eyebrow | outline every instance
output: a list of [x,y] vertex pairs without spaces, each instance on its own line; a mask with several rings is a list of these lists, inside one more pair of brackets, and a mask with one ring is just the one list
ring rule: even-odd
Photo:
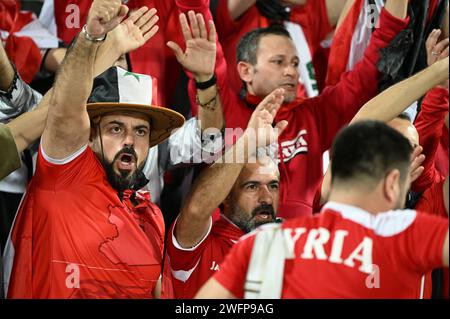
[[[126,125],[122,122],[117,120],[113,120],[105,124],[105,126],[113,124],[116,124],[122,126]],[[134,126],[133,129],[140,129],[144,128],[146,129],[150,129],[149,126],[145,125],[146,124],[142,124],[140,125]]]
[[149,126],[143,125],[139,125],[132,128],[137,129],[144,129],[142,128],[149,130],[150,129]]
[[[261,185],[262,183],[258,181],[248,181],[244,183],[240,186],[243,187],[244,187],[250,184],[254,184]],[[268,185],[272,184],[277,183],[279,184],[279,180],[272,180],[267,183],[267,185]]]
[[[277,54],[279,55],[275,55],[270,58],[287,58],[287,56],[283,54]],[[294,56],[293,59],[299,60],[301,59],[297,56]]]

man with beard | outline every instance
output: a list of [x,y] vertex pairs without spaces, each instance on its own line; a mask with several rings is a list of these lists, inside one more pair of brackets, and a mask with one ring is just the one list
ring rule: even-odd
[[332,182],[330,200],[317,217],[303,217],[289,220],[280,225],[266,225],[260,231],[248,236],[233,247],[219,272],[201,289],[197,296],[203,298],[379,298],[415,298],[422,274],[437,267],[449,266],[449,239],[448,220],[411,210],[402,210],[410,184],[409,174],[412,146],[399,132],[378,121],[363,121],[346,127],[335,139],[332,150]]
[[[235,242],[243,235],[251,231],[260,225],[274,221],[277,213],[279,197],[279,172],[275,161],[261,152],[256,152],[256,146],[266,146],[275,141],[287,125],[287,121],[280,121],[275,127],[279,130],[274,130],[272,123],[284,97],[284,89],[277,89],[269,95],[256,108],[242,137],[218,160],[201,174],[192,189],[179,215],[169,231],[167,243],[167,251],[170,262],[175,298],[192,298],[198,290],[219,268],[222,261]],[[213,223],[212,214],[220,204],[221,217]]]
[[[36,171],[19,211],[11,237],[13,244],[6,253],[14,261],[13,268],[5,269],[7,294],[8,298],[149,298],[159,296],[164,230],[163,217],[158,207],[151,202],[148,192],[139,191],[146,182],[142,170],[150,148],[166,139],[173,129],[181,126],[184,120],[181,115],[168,109],[148,105],[151,89],[150,78],[115,67],[109,69],[96,78],[93,91],[94,61],[109,31],[113,30],[127,14],[128,8],[118,0],[95,0],[91,7],[88,21],[64,60],[53,89],[47,120],[39,149]],[[145,17],[134,21],[142,29],[130,35],[145,42],[157,32],[155,10],[149,10]]]

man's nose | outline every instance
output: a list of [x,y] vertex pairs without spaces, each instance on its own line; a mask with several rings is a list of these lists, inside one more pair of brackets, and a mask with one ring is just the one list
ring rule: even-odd
[[259,194],[259,203],[262,204],[266,204],[271,205],[273,202],[273,196],[272,194],[266,185],[264,185],[260,187]]
[[128,131],[124,137],[124,138],[123,142],[124,146],[128,146],[129,147],[134,146],[135,141],[135,137],[133,133]]

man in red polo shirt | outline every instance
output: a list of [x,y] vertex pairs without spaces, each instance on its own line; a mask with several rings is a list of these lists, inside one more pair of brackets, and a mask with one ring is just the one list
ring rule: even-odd
[[349,126],[339,134],[334,142],[332,156],[332,188],[329,201],[318,216],[293,219],[280,224],[267,225],[243,239],[232,248],[220,270],[198,293],[198,298],[410,298],[414,298],[423,273],[449,264],[449,241],[448,220],[411,210],[402,210],[410,184],[409,173],[412,148],[408,140],[399,133],[382,122],[372,121],[363,121]]
[[[361,106],[371,98],[377,94],[379,73],[376,66],[380,48],[384,48],[407,24],[407,0],[398,1],[388,0],[380,18],[380,27],[374,33],[371,44],[367,49],[363,60],[335,86],[326,88],[320,96],[306,100],[297,99],[298,69],[299,58],[292,40],[284,29],[276,28],[259,29],[252,32],[242,39],[238,61],[238,68],[241,78],[245,84],[246,93],[243,98],[230,89],[227,78],[227,66],[223,53],[218,45],[215,69],[218,90],[222,103],[227,128],[245,128],[255,106],[268,94],[277,88],[285,88],[285,100],[277,116],[277,120],[287,120],[290,124],[280,137],[278,142],[279,154],[279,167],[281,176],[280,201],[280,216],[286,218],[311,214],[315,191],[322,177],[322,154],[328,150],[337,131],[351,120]],[[190,88],[191,104],[197,105],[195,97],[197,92],[194,79],[191,79]],[[179,0],[178,5],[185,1]]]
[[247,33],[257,28],[266,27],[271,24],[276,23],[283,24],[289,31],[293,39],[300,57],[299,69],[300,73],[299,97],[310,97],[317,96],[323,87],[326,74],[327,57],[326,50],[323,45],[328,36],[332,32],[346,0],[289,0],[285,1],[273,0],[232,0],[224,1],[210,0],[217,8],[214,13],[214,19],[217,26],[219,38],[229,65],[228,72],[228,78],[230,82],[230,87],[237,92],[241,90],[242,82],[235,66],[237,62],[236,49],[241,38]]
[[[279,173],[275,162],[265,154],[256,153],[256,145],[264,146],[276,141],[278,136],[287,125],[286,121],[281,121],[273,128],[272,123],[283,99],[283,89],[277,89],[258,105],[243,136],[218,160],[199,176],[179,215],[169,231],[167,242],[167,252],[173,278],[174,298],[193,298],[198,289],[217,271],[228,252],[242,235],[251,231],[261,224],[275,221],[278,204]],[[212,215],[219,205],[221,206],[221,217],[213,223]]]

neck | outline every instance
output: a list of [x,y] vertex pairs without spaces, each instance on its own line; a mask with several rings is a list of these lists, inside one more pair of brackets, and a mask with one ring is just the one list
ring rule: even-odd
[[337,203],[354,206],[364,210],[370,213],[375,215],[381,212],[388,211],[392,209],[392,207],[389,207],[381,197],[376,190],[374,191],[363,191],[357,190],[350,188],[345,188],[337,189],[332,189],[329,197],[329,201],[337,202]]

